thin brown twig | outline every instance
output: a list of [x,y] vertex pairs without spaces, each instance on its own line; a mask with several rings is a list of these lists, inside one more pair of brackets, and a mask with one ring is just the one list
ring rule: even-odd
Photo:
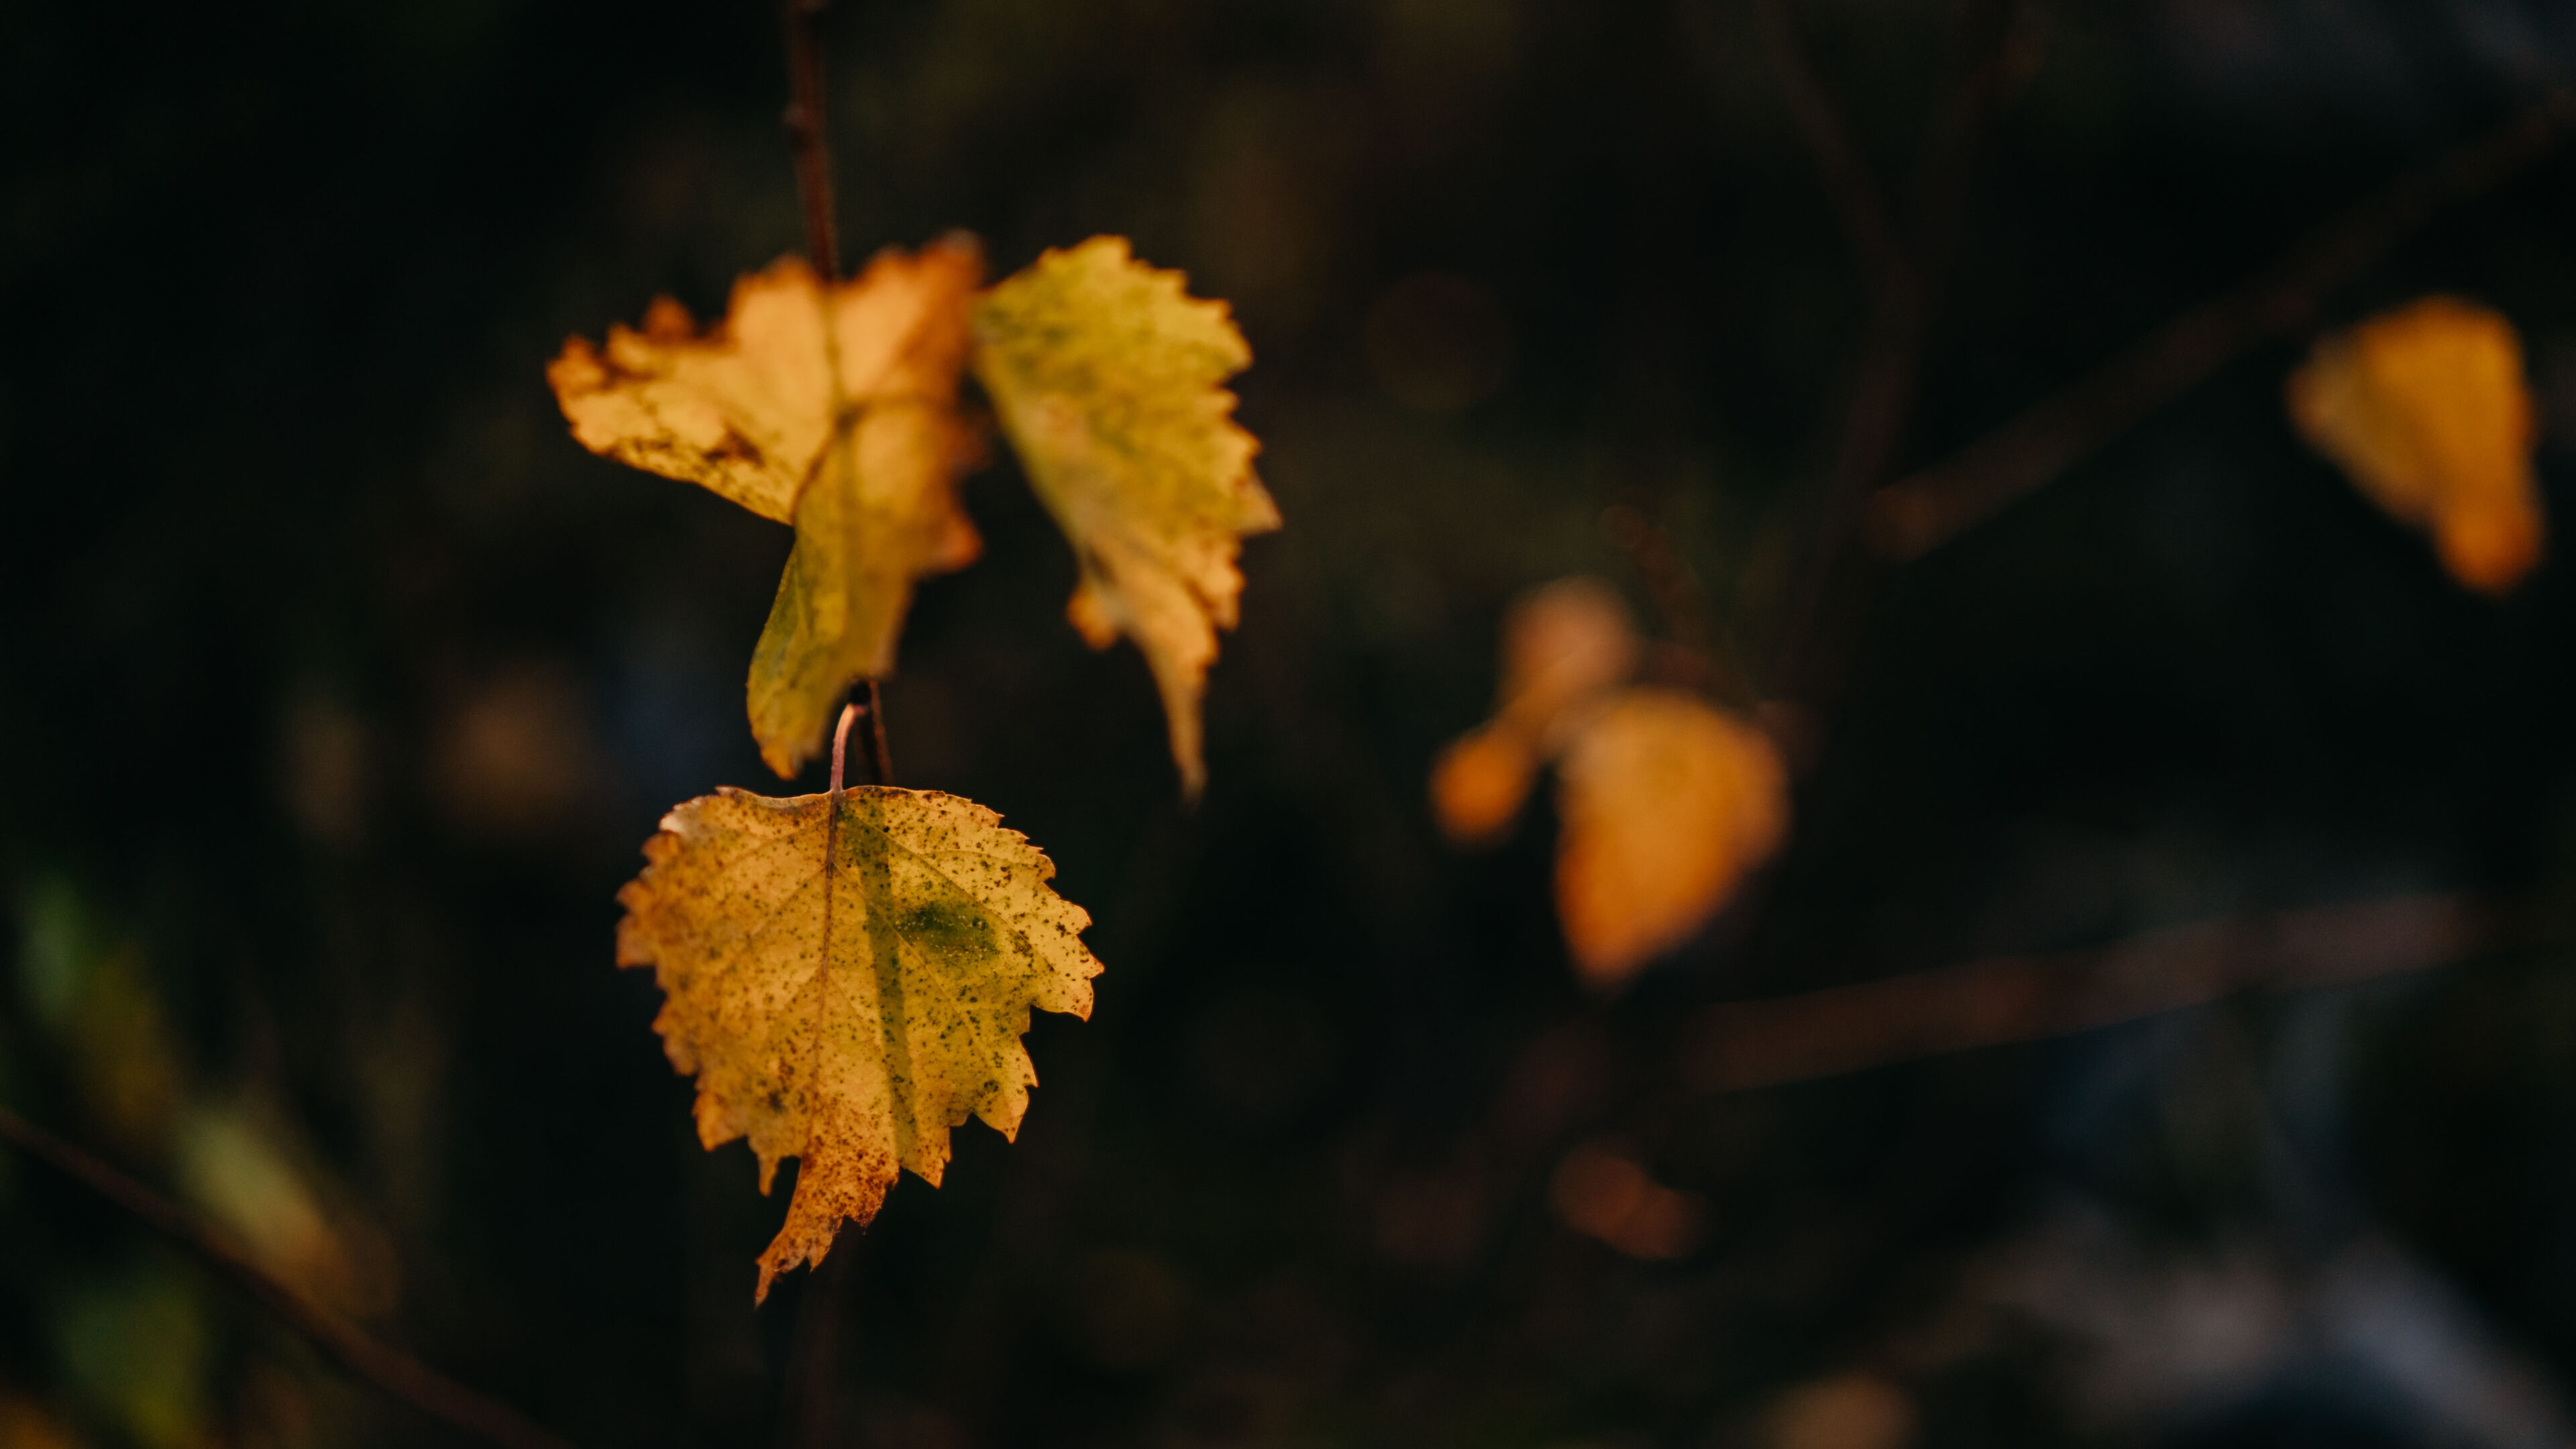
[[791,1338],[787,1366],[788,1394],[781,1403],[777,1442],[785,1449],[832,1444],[839,1417],[833,1370],[841,1355],[842,1317],[838,1307],[849,1292],[848,1282],[865,1239],[860,1242],[835,1243],[825,1262],[808,1276]]
[[1949,273],[1966,232],[1979,157],[1991,120],[2006,109],[2036,72],[2043,52],[2045,20],[2036,0],[2007,0],[1999,6],[1980,0],[1955,0],[1957,45],[1954,74],[1928,120],[1915,174],[1917,258],[1927,291],[1937,290]]
[[[784,116],[797,173],[809,262],[828,284],[840,279],[839,240],[828,131],[827,92],[820,23],[830,0],[783,0],[782,22],[785,35],[791,99]],[[866,679],[864,710],[870,722],[869,747],[874,784],[894,785],[878,679]],[[840,779],[838,747],[836,742],[835,780]]]
[[2254,991],[2286,991],[2372,979],[2450,964],[2482,950],[2536,941],[2542,936],[2515,909],[2489,898],[2435,893],[2326,907],[2242,915],[2147,933],[2095,950],[2000,958],[1786,997],[1710,1007],[1688,1034],[1682,1071],[1688,1085],[1701,1092],[1734,1091],[1838,1075],[1948,1053],[2072,1034]]
[[864,708],[870,723],[870,738],[871,763],[875,784],[890,787],[895,784],[887,741],[879,682],[873,677],[865,681],[866,701]]
[[1822,488],[1822,507],[1806,576],[1783,639],[1795,642],[1812,627],[1815,597],[1865,492],[1886,469],[1909,407],[1921,344],[1925,305],[1923,275],[1901,234],[1880,186],[1806,57],[1781,0],[1754,0],[1753,7],[1777,81],[1838,217],[1873,301]]
[[1934,303],[1957,249],[1983,125],[2011,81],[2020,77],[2031,33],[2026,9],[2008,10],[1989,44],[1967,39],[1980,28],[1965,14],[1958,20],[1962,64],[1934,101],[1915,178],[1921,204],[1911,245],[1800,44],[1781,0],[1754,0],[1753,9],[1781,94],[1800,132],[1872,298],[1820,487],[1820,503],[1805,561],[1795,574],[1771,653],[1770,683],[1773,693],[1802,698],[1829,690],[1821,640],[1835,629],[1827,614],[1838,584],[1849,576],[1848,546],[1867,499],[1894,463],[1916,400]]
[[2576,121],[2576,96],[2559,90],[2504,125],[2402,176],[2307,239],[2262,275],[2189,309],[2073,385],[2032,407],[1944,462],[1880,489],[1868,502],[1863,531],[1875,552],[1895,562],[1916,559],[2044,484],[2254,346],[2308,326],[2329,292],[2356,279],[2444,207],[2493,189],[2548,154]]
[[830,0],[782,0],[791,96],[784,118],[795,162],[805,218],[808,259],[827,283],[839,280],[839,247],[827,129],[826,92],[819,22]]
[[[828,133],[821,17],[830,0],[782,0],[791,96],[786,116],[805,219],[809,260],[828,285],[840,279],[839,244]],[[848,1248],[829,1271],[811,1276],[799,1301],[779,1425],[782,1445],[819,1445],[828,1441],[832,1427],[829,1399],[833,1343],[837,1340]],[[826,846],[826,902],[822,959],[829,962],[830,876],[837,857],[837,827],[844,788],[848,734],[860,711],[868,716],[871,769],[877,786],[893,784],[878,680],[864,679],[864,702],[845,703],[834,733]]]
[[1653,497],[1635,488],[1604,509],[1598,522],[1604,539],[1627,555],[1653,607],[1664,637],[1652,647],[1648,673],[1664,684],[1703,690],[1739,708],[1757,703],[1752,686],[1713,628],[1709,597],[1695,570],[1657,514]]
[[1912,267],[1893,216],[1878,183],[1852,141],[1838,111],[1807,60],[1781,0],[1755,0],[1752,7],[1766,53],[1782,93],[1861,270],[1875,285],[1910,276]]
[[262,1267],[237,1246],[182,1207],[98,1157],[38,1127],[6,1108],[0,1108],[0,1138],[112,1203],[246,1292],[325,1356],[359,1380],[431,1418],[490,1443],[514,1449],[572,1449],[568,1441],[530,1421],[511,1408],[438,1373],[416,1359],[371,1337]]

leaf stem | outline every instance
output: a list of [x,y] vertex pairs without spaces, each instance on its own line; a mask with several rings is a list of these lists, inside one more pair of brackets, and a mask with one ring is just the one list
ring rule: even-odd
[[863,708],[853,701],[845,705],[836,726],[832,747],[829,791],[836,805],[844,791],[846,749],[848,736],[855,718]]
[[275,1276],[195,1215],[98,1157],[38,1127],[6,1108],[0,1108],[0,1138],[132,1215],[138,1222],[191,1254],[260,1303],[327,1358],[362,1382],[434,1419],[505,1449],[571,1449],[569,1442],[530,1421],[506,1405],[474,1391],[372,1337]]

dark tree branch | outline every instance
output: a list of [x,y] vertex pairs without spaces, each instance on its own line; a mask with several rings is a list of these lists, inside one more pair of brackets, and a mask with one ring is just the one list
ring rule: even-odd
[[1858,266],[1873,287],[1911,286],[1913,267],[1880,186],[1854,144],[1840,114],[1810,66],[1781,0],[1753,0],[1753,12],[1770,65]]
[[824,1262],[807,1277],[790,1340],[777,1440],[782,1449],[806,1449],[839,1443],[840,1406],[835,1371],[842,1353],[843,1316],[838,1307],[848,1297],[862,1243],[836,1243]]
[[1937,291],[1949,275],[1965,232],[1979,156],[1991,121],[2006,109],[2036,71],[2042,52],[2043,20],[2034,0],[2017,0],[1998,9],[1984,0],[1956,0],[1958,41],[1954,74],[1928,120],[1916,174],[1918,263],[1927,291]]
[[[828,132],[828,111],[820,23],[830,0],[783,0],[783,17],[791,95],[784,117],[796,169],[806,229],[806,247],[810,263],[828,284],[840,280],[839,241]],[[865,679],[863,708],[869,720],[868,746],[873,782],[884,787],[894,785],[878,680]],[[834,780],[840,779],[837,742]]]
[[808,259],[828,284],[840,278],[838,235],[827,128],[826,91],[819,26],[829,0],[782,0],[791,99],[784,116],[796,168],[806,226]]
[[[840,279],[838,231],[827,126],[826,91],[820,21],[830,0],[782,0],[791,96],[786,119],[805,217],[809,260],[828,285]],[[828,1255],[824,1270],[810,1276],[799,1300],[779,1420],[780,1444],[822,1446],[833,1439],[832,1367],[852,1248],[845,1247]],[[871,676],[860,683],[864,699],[845,704],[833,740],[830,788],[836,804],[829,817],[837,829],[838,801],[844,787],[848,737],[856,715],[865,713],[872,780],[881,787],[894,785],[879,681]],[[838,846],[827,831],[827,876]]]
[[1902,562],[1920,557],[2060,474],[2250,348],[2309,326],[2327,293],[2354,280],[2446,206],[2485,193],[2520,173],[2556,148],[2576,119],[2576,96],[2561,90],[2501,127],[2401,177],[2298,245],[2267,272],[2185,312],[2078,382],[2024,412],[1943,463],[1883,488],[1869,500],[1863,526],[1872,548],[1883,558]]
[[112,1203],[243,1290],[324,1355],[362,1382],[434,1419],[487,1442],[513,1449],[571,1449],[569,1442],[540,1427],[507,1406],[453,1381],[404,1353],[378,1341],[267,1271],[230,1241],[183,1208],[103,1160],[38,1127],[6,1108],[0,1108],[0,1138]]
[[864,682],[865,696],[864,709],[868,717],[870,731],[869,740],[871,764],[875,784],[892,787],[895,781],[891,766],[879,684],[876,679],[870,678]]
[[2539,940],[2541,934],[2500,902],[2471,896],[2428,894],[2301,910],[2255,913],[2143,934],[2100,949],[1995,959],[1774,999],[1722,1004],[1707,1010],[1687,1038],[1681,1074],[1699,1092],[1724,1092],[1831,1076],[1947,1053],[2076,1033],[2253,991],[2284,991],[2345,983],[2438,967],[2489,949]]
[[1691,565],[1658,518],[1653,499],[1642,490],[1633,490],[1603,511],[1599,522],[1604,538],[1627,555],[1654,609],[1664,637],[1649,671],[1664,682],[1688,688],[1705,688],[1741,706],[1754,703],[1754,695],[1729,656],[1720,649],[1711,622],[1712,612],[1706,591]]
[[[1787,662],[1805,655],[1824,596],[1826,581],[1863,496],[1884,469],[1912,389],[1912,355],[1917,350],[1922,308],[1920,273],[1903,240],[1887,196],[1807,57],[1782,0],[1752,0],[1750,9],[1766,60],[1869,298],[1869,313],[1855,351],[1846,397],[1831,426],[1808,538],[1788,576],[1785,608],[1774,627],[1763,686],[1771,694],[1783,693]],[[1705,11],[1686,4],[1683,13],[1704,64],[1715,64],[1721,44]]]
[[1921,347],[1925,308],[1924,277],[1897,226],[1884,194],[1808,61],[1780,0],[1754,0],[1753,7],[1780,90],[1805,142],[1873,301],[1859,348],[1848,398],[1822,482],[1822,505],[1804,582],[1783,640],[1783,654],[1794,656],[1811,627],[1820,588],[1868,488],[1885,472],[1909,409]]
[[1797,698],[1828,692],[1837,598],[1865,588],[1866,576],[1854,578],[1848,546],[1870,492],[1890,471],[1915,404],[1934,302],[1957,250],[1984,124],[2010,85],[2027,76],[2036,33],[2024,8],[1980,26],[1977,0],[1962,0],[1957,24],[1959,63],[1934,102],[1915,179],[1920,206],[1911,246],[1799,42],[1781,0],[1753,0],[1754,15],[1785,102],[1805,142],[1872,299],[1820,488],[1820,501],[1804,563],[1792,578],[1788,604],[1775,637],[1769,683],[1774,694]]

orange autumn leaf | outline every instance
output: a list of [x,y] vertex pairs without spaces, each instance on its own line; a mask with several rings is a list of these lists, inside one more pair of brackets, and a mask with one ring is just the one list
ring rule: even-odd
[[988,808],[941,793],[873,787],[777,800],[727,788],[673,808],[646,847],[647,868],[620,892],[619,965],[653,967],[666,1001],[654,1025],[676,1070],[697,1076],[696,1123],[706,1148],[748,1137],[766,1193],[783,1158],[801,1159],[785,1223],[760,1260],[757,1299],[781,1271],[822,1261],[843,1221],[870,1222],[902,1168],[938,1185],[950,1155],[949,1131],[974,1114],[1009,1138],[1019,1127],[1037,1077],[1021,1040],[1033,1008],[1088,1017],[1098,963],[1078,938],[1090,918],[1053,891],[1051,862]]
[[882,251],[856,279],[826,287],[803,260],[790,257],[736,283],[726,319],[701,335],[676,301],[656,301],[642,331],[613,326],[601,348],[573,338],[547,372],[579,442],[608,458],[703,486],[763,516],[795,525],[796,541],[748,677],[749,715],[765,761],[783,777],[817,754],[832,711],[853,681],[887,675],[915,581],[971,563],[981,545],[956,496],[956,477],[975,455],[971,437],[954,413],[968,346],[969,306],[981,273],[980,251],[970,238],[950,238],[912,254]]
[[1662,688],[1625,688],[1643,652],[1630,616],[1614,589],[1598,580],[1573,576],[1530,590],[1515,601],[1504,620],[1502,674],[1494,717],[1442,750],[1428,782],[1434,818],[1452,843],[1487,844],[1507,834],[1542,766],[1556,763],[1559,825],[1556,894],[1560,922],[1578,975],[1595,988],[1617,988],[1656,956],[1678,945],[1722,906],[1745,874],[1777,848],[1789,819],[1785,770],[1767,734],[1688,693]]
[[1517,600],[1505,619],[1503,634],[1503,669],[1496,714],[1535,736],[1545,736],[1568,708],[1629,679],[1638,665],[1641,648],[1630,613],[1613,587],[1597,579],[1575,575],[1538,587]]
[[1435,763],[1430,785],[1434,816],[1446,837],[1459,844],[1489,843],[1508,831],[1542,764],[1558,745],[1558,726],[1570,708],[1627,679],[1636,667],[1641,648],[1626,608],[1614,590],[1599,580],[1577,576],[1551,582],[1520,595],[1507,611],[1503,627],[1502,667],[1494,719],[1448,746]]
[[1555,881],[1559,919],[1578,974],[1591,986],[1619,986],[1654,957],[1682,943],[1723,904],[1746,873],[1778,848],[1789,814],[1785,770],[1768,737],[1756,728],[1678,690],[1639,688],[1613,695],[1574,730],[1557,767],[1560,831]]
[[1522,732],[1497,720],[1446,745],[1434,764],[1429,786],[1434,819],[1449,840],[1462,845],[1489,844],[1505,836],[1524,802],[1542,760]]
[[2532,463],[2535,429],[2519,343],[2510,321],[2493,311],[2455,298],[2432,296],[2323,339],[2286,385],[2289,412],[2306,441],[2337,463],[2366,496],[2398,520],[2430,533],[2444,567],[2463,585],[2494,594],[2508,589],[2534,568],[2542,553],[2544,527]]

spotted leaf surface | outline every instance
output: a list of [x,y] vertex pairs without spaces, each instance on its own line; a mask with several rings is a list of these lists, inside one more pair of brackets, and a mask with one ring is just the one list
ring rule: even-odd
[[779,800],[729,788],[676,806],[646,846],[647,868],[620,892],[619,965],[652,967],[666,1000],[655,1024],[675,1069],[697,1077],[696,1122],[707,1148],[748,1137],[766,1192],[782,1159],[801,1161],[784,1226],[758,1262],[760,1297],[780,1271],[821,1262],[844,1221],[869,1222],[902,1168],[937,1184],[950,1157],[950,1130],[973,1114],[1008,1137],[1016,1134],[1037,1076],[1021,1040],[1033,1008],[1087,1017],[1099,964],[1078,939],[1090,918],[1052,890],[1050,861],[985,807],[939,792],[865,788]]

